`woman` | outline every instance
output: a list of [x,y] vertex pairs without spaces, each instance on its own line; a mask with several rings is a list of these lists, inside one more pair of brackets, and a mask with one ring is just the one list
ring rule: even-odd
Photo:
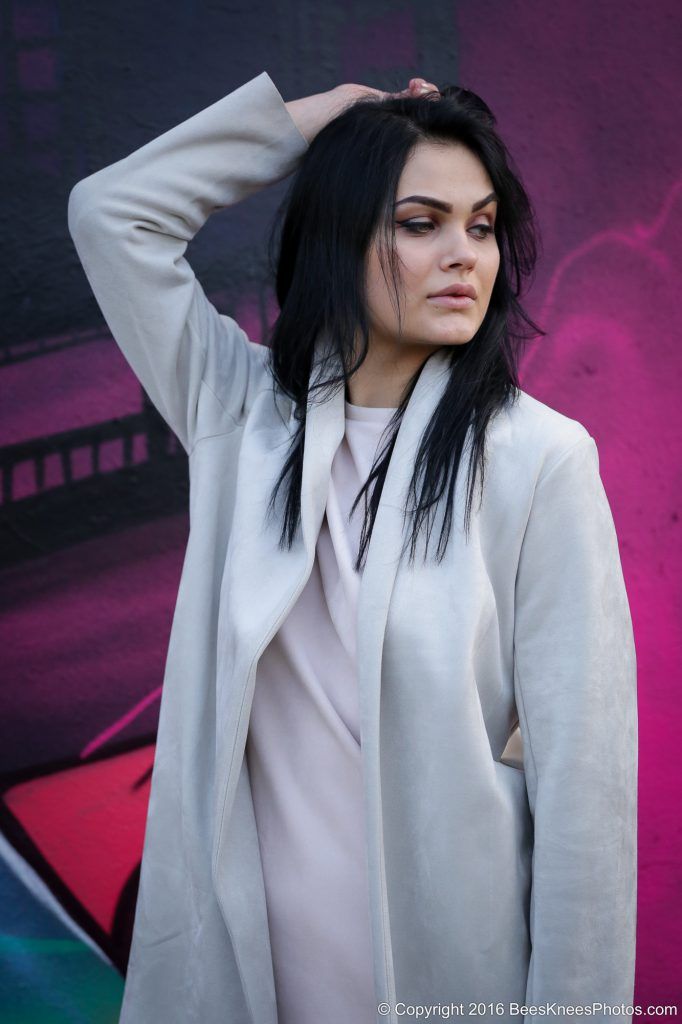
[[[536,258],[531,207],[484,103],[466,90],[443,90],[417,79],[396,96],[353,85],[286,103],[265,71],[200,113],[75,186],[69,200],[69,227],[88,279],[117,343],[190,458],[190,532],[169,647],[122,1022],[297,1024],[358,1022],[444,1015],[453,1002],[460,1014],[512,1021],[538,1004],[608,1004],[590,1014],[602,1020],[633,996],[635,922],[637,725],[635,648],[613,521],[599,474],[596,444],[585,427],[520,390],[515,366],[527,319],[517,299]],[[276,271],[280,312],[269,347],[253,343],[235,321],[209,304],[183,253],[210,214],[293,172]],[[451,288],[469,293],[456,300],[437,296]]]

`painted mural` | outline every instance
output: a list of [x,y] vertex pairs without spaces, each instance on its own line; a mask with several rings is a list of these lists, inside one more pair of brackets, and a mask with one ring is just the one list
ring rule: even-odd
[[[521,371],[525,390],[586,425],[598,443],[602,476],[616,522],[637,641],[640,703],[640,863],[636,1000],[640,1005],[682,1003],[682,824],[679,817],[680,653],[680,339],[678,307],[682,208],[682,138],[678,128],[680,15],[670,0],[651,5],[579,0],[568,6],[483,0],[475,5],[429,0],[372,4],[254,3],[248,12],[195,2],[84,6],[47,0],[7,1],[1,14],[0,178],[3,184],[0,379],[0,651],[0,1020],[5,1024],[107,1024],[118,1020],[133,921],[166,651],[188,529],[186,456],[146,398],[108,332],[77,260],[66,226],[67,194],[78,179],[120,157],[266,68],[287,100],[351,80],[390,89],[417,73],[440,84],[459,82],[480,93],[490,105],[536,205],[545,250],[526,306],[547,333],[530,346]],[[189,258],[212,301],[260,341],[277,314],[262,255],[264,235],[278,195],[277,187],[214,219],[190,245]],[[259,27],[266,17],[273,30],[265,37]]]

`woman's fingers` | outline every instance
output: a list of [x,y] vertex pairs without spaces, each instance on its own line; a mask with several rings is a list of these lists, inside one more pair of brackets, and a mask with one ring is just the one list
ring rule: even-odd
[[434,84],[429,82],[422,78],[413,78],[409,80],[408,87],[392,95],[396,97],[416,97],[433,92],[439,95],[439,88]]
[[434,84],[427,81],[422,78],[414,78],[410,80],[409,89],[412,94],[420,95],[430,92],[439,92],[438,87]]

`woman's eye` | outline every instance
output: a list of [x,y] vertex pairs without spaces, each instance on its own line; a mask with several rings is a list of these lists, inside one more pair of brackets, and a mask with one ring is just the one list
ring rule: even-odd
[[484,238],[493,233],[495,228],[489,225],[482,224],[472,226],[474,227],[471,230],[483,232],[480,237]]
[[423,229],[427,229],[433,227],[433,222],[426,220],[419,221],[414,220],[410,221],[396,222],[410,233],[421,233]]
[[[407,221],[397,222],[397,224],[405,229],[410,233],[417,234],[422,234],[436,227],[431,220],[409,220]],[[472,226],[471,230],[480,232],[479,238],[482,239],[494,233],[494,227],[486,224],[481,224]]]

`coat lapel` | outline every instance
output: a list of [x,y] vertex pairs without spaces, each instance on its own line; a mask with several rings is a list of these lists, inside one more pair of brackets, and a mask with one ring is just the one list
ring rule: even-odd
[[[245,426],[239,461],[233,524],[222,583],[218,622],[215,840],[214,845],[214,883],[240,966],[247,999],[274,1021],[272,969],[260,864],[252,841],[247,864],[243,837],[237,834],[246,812],[232,814],[239,782],[244,779],[244,754],[258,658],[297,599],[312,570],[317,539],[324,516],[333,458],[345,433],[344,388],[340,386],[326,401],[313,393],[307,408],[301,490],[301,527],[290,551],[278,549],[279,518],[266,529],[261,526],[267,502],[288,450],[288,441],[294,430],[293,412],[287,425],[282,423],[269,391],[261,392]],[[419,440],[447,381],[446,350],[440,349],[427,360],[405,411],[390,463],[360,585],[358,603],[358,675],[376,983],[380,997],[390,1001],[393,984],[386,913],[379,763],[379,706],[383,639],[389,603],[404,539],[402,514]],[[323,335],[317,342],[310,379],[311,384],[341,367],[337,356],[329,356]],[[243,892],[253,894],[245,903]]]
[[380,761],[380,703],[384,636],[390,602],[402,549],[409,534],[410,517],[403,524],[403,513],[408,497],[408,489],[422,433],[443,393],[448,378],[447,349],[440,349],[427,359],[404,413],[387,472],[359,589],[357,616],[357,675],[359,698],[372,937],[376,999],[394,1006],[397,1000],[394,979],[385,873]]

